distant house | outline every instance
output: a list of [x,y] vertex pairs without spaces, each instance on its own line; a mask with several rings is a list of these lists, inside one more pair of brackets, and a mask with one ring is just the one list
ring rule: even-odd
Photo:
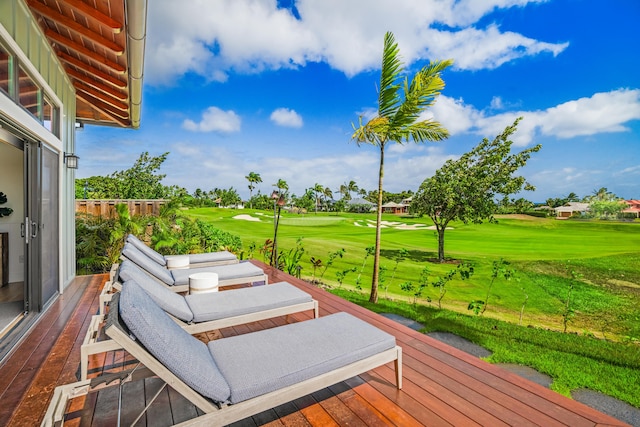
[[387,203],[382,205],[382,207],[383,213],[400,214],[404,214],[408,212],[409,205],[402,203],[389,202]]
[[621,211],[624,214],[633,214],[636,218],[640,218],[640,200],[636,200],[632,199],[633,200],[626,200],[624,201],[628,206],[629,207]]
[[563,206],[555,208],[556,218],[559,219],[566,219],[574,215],[584,215],[589,209],[589,203],[573,202],[569,202]]

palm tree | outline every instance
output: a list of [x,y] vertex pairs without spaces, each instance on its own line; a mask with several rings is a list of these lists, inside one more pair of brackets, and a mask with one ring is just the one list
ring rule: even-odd
[[254,172],[250,172],[249,175],[245,176],[245,177],[249,182],[248,189],[249,187],[250,193],[250,207],[252,210],[252,192],[254,188],[255,190],[255,186],[254,184],[262,182],[262,178],[259,176],[261,175]]
[[402,143],[411,140],[417,143],[428,141],[439,141],[448,137],[448,132],[439,122],[429,119],[418,121],[422,112],[427,108],[433,105],[444,86],[444,82],[440,75],[442,71],[452,64],[451,60],[431,62],[416,73],[410,81],[402,75],[404,67],[399,57],[399,50],[393,34],[389,32],[385,34],[377,115],[365,123],[359,117],[359,126],[352,125],[354,129],[352,137],[358,144],[365,143],[378,147],[380,151],[378,186],[376,234],[372,283],[370,302],[376,303],[378,298],[378,287],[382,207],[384,164],[384,150],[389,142]]
[[350,193],[349,193],[347,184],[346,183],[339,186],[338,192],[341,194],[341,198],[345,200],[350,200]]
[[278,183],[272,185],[277,188],[279,193],[280,194],[287,195],[289,188],[289,187],[286,181],[282,179],[278,179]]
[[328,187],[326,187],[323,189],[323,193],[325,202],[325,208],[328,212],[328,200],[329,200],[333,198],[333,194],[332,190]]
[[318,206],[320,199],[320,195],[324,193],[324,188],[321,184],[317,183],[316,183],[312,189],[315,195],[315,212],[317,215]]
[[359,188],[355,182],[356,181],[351,180],[346,186],[347,186],[347,190],[349,194],[349,199],[353,198],[352,197],[351,194],[353,192],[357,193],[359,189]]
[[590,197],[592,201],[607,201],[615,199],[615,195],[613,193],[609,192],[607,188],[605,187],[601,187],[601,188],[597,190],[593,190],[593,195]]
[[572,192],[570,192],[565,198],[566,201],[569,202],[578,202],[580,199],[576,193]]

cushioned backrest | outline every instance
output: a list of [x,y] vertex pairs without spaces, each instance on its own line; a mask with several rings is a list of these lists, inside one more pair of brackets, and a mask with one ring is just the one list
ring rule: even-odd
[[130,243],[126,243],[122,251],[123,256],[127,258],[137,265],[142,268],[161,281],[169,285],[173,285],[175,281],[170,271],[153,261],[142,252]]
[[119,268],[118,278],[121,283],[131,280],[135,280],[163,310],[184,321],[189,322],[193,320],[193,314],[188,304],[183,296],[170,290],[158,283],[145,271],[137,266],[129,260],[124,260],[121,264]]
[[230,390],[226,381],[219,371],[208,350],[206,345],[189,334],[167,316],[135,281],[128,281],[123,284],[119,304],[120,315],[125,324],[131,332],[146,348],[149,352],[174,374],[188,385],[201,394],[218,402],[226,402],[230,395]]
[[134,246],[146,255],[151,259],[157,263],[162,266],[166,266],[166,260],[163,255],[157,252],[148,246],[142,241],[132,234],[129,234],[126,241]]

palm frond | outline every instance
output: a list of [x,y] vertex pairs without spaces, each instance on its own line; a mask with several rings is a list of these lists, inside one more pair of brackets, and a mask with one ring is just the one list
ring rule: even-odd
[[393,134],[393,138],[390,135],[389,139],[401,143],[404,141],[425,142],[434,142],[441,141],[448,138],[449,134],[448,130],[438,122],[433,120],[424,120],[426,121],[417,122],[405,127],[400,131]]
[[378,105],[379,105],[378,115],[382,117],[388,117],[394,113],[400,101],[398,90],[400,86],[398,82],[398,78],[405,69],[399,57],[399,49],[394,37],[390,31],[385,34],[384,44]]
[[[428,107],[433,105],[444,87],[444,82],[440,75],[441,71],[450,65],[453,61],[448,60],[446,61],[435,61],[422,68],[419,72],[415,74],[410,84],[405,78],[404,87],[404,99],[391,120],[390,128],[396,130],[401,131],[406,127],[411,127],[419,118],[421,113]],[[394,137],[389,139],[397,140]]]

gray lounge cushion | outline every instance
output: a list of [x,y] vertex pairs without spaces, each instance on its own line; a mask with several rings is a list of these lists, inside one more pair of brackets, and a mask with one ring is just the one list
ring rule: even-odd
[[168,285],[174,285],[175,281],[170,271],[155,262],[130,243],[126,243],[122,251],[122,255],[155,277],[162,282]]
[[142,241],[138,238],[132,234],[127,235],[126,243],[130,243],[146,255],[151,259],[157,263],[162,266],[166,266],[166,261],[165,257],[148,246]]
[[121,283],[132,280],[136,281],[154,301],[157,304],[165,311],[169,313],[175,317],[184,321],[189,322],[193,320],[193,314],[183,296],[170,290],[164,286],[158,283],[146,272],[137,266],[130,260],[125,260],[120,264],[118,278]]
[[252,333],[209,342],[208,346],[218,368],[227,382],[231,390],[230,403],[237,403],[312,378],[394,347],[396,338],[347,313],[337,313],[322,318],[296,323]]
[[189,275],[202,272],[213,272],[218,274],[219,280],[236,279],[255,276],[264,274],[263,270],[256,266],[248,262],[240,262],[242,263],[224,265],[185,269],[178,269],[170,271],[175,281],[175,286],[185,285],[189,285]]
[[[203,253],[193,254],[188,254],[189,262],[191,266],[196,265],[202,263],[224,262],[233,261],[237,261],[237,257],[232,253],[228,251],[222,251],[218,252]],[[183,256],[181,255],[167,255],[163,259],[168,260],[175,256]]]
[[201,394],[218,402],[226,402],[230,395],[230,388],[218,369],[205,344],[190,335],[164,313],[135,281],[124,282],[120,296],[119,311],[123,321],[128,328],[153,356],[185,383]]
[[236,289],[228,291],[189,295],[184,298],[193,316],[193,322],[203,322],[263,311],[312,301],[312,297],[289,283],[279,282],[270,285]]

